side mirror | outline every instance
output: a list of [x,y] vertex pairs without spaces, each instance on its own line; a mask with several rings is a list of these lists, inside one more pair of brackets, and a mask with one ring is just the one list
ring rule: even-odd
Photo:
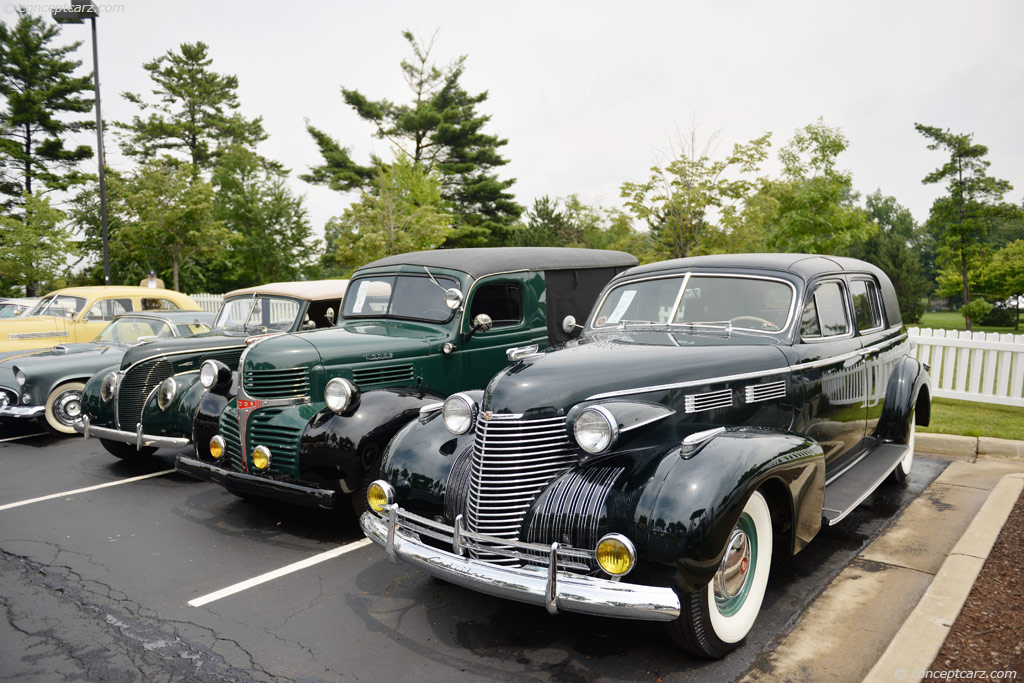
[[575,317],[572,315],[567,315],[563,320],[561,325],[563,330],[566,334],[571,334],[580,325],[577,325]]
[[493,322],[490,316],[484,313],[480,313],[472,319],[473,326],[472,328],[466,337],[465,341],[469,341],[476,332],[486,332],[493,327]]
[[301,329],[306,330],[315,329],[316,325],[315,321],[311,320],[307,320],[302,323]]

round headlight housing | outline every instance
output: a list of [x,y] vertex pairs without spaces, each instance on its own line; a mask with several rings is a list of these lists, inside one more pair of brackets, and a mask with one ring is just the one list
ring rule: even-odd
[[15,372],[15,379],[19,386],[24,386],[27,380],[26,376],[22,370],[19,367]]
[[177,391],[177,385],[174,378],[170,377],[163,381],[159,387],[157,393],[157,401],[158,405],[161,410],[166,410],[174,399]]
[[350,380],[343,378],[334,378],[329,381],[325,388],[324,399],[330,409],[334,412],[339,414],[344,412],[350,408],[358,394],[358,389]]
[[574,421],[573,430],[575,438],[580,447],[588,453],[595,454],[606,451],[612,444],[617,434],[617,421],[607,409],[602,406],[592,406],[581,411]]
[[392,487],[386,482],[382,480],[376,480],[367,487],[367,501],[370,508],[375,512],[380,513],[384,511],[387,506],[391,505],[394,501],[394,492]]
[[215,363],[211,360],[207,360],[201,365],[199,377],[201,385],[207,389],[211,389],[216,382],[218,374],[218,369]]
[[454,434],[460,435],[466,433],[472,428],[477,408],[475,403],[467,394],[458,393],[446,398],[442,410],[442,418],[447,429]]
[[225,451],[226,443],[224,439],[219,435],[215,435],[209,442],[209,449],[211,457],[215,459],[218,459],[222,457]]
[[271,457],[271,452],[269,448],[263,445],[259,445],[253,450],[252,457],[253,466],[257,469],[262,470],[266,470],[270,467]]
[[599,540],[596,550],[596,558],[599,565],[606,573],[614,577],[621,577],[628,573],[636,565],[636,549],[630,540],[621,534],[612,533],[606,535]]
[[113,399],[116,380],[116,372],[110,372],[104,376],[101,382],[100,393],[101,399],[105,402],[109,402]]

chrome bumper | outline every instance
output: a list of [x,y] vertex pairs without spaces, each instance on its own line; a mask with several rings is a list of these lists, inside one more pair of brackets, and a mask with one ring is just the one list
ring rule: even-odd
[[[418,526],[425,524],[437,528],[437,523],[402,510],[400,522],[398,505],[392,505],[386,511],[386,519],[373,512],[364,512],[360,519],[360,525],[367,537],[382,547],[393,562],[405,561],[432,575],[461,586],[499,597],[546,607],[551,614],[567,611],[599,616],[652,621],[672,621],[680,615],[680,602],[675,592],[670,588],[625,583],[602,578],[558,571],[558,543],[545,548],[549,554],[547,567],[531,566],[503,566],[474,559],[433,547],[422,541],[419,534],[402,527],[402,521],[411,520]],[[448,527],[456,540],[466,537],[485,538],[482,534],[472,534]],[[508,544],[508,540],[494,538],[494,542]]]
[[175,468],[178,472],[203,481],[211,481],[222,485],[229,490],[245,494],[250,494],[303,506],[330,509],[335,506],[336,493],[332,490],[272,479],[262,476],[231,471],[196,459],[178,455],[175,461]]
[[4,406],[0,408],[0,417],[10,417],[28,419],[40,416],[45,413],[45,406]]
[[83,416],[82,421],[74,425],[76,430],[86,438],[94,437],[102,439],[136,445],[137,450],[143,447],[172,448],[179,449],[191,444],[190,439],[182,437],[172,437],[157,435],[148,435],[143,433],[142,423],[138,424],[135,432],[126,431],[91,425],[88,416]]

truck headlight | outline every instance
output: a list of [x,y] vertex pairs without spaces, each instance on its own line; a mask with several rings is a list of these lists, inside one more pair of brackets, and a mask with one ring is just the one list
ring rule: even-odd
[[334,378],[329,381],[325,388],[324,399],[328,407],[334,412],[340,414],[346,411],[353,403],[358,394],[358,388],[350,381],[344,378]]
[[219,435],[214,435],[209,442],[209,449],[212,458],[217,459],[221,458],[224,454],[226,443],[224,439]]
[[472,428],[477,408],[475,403],[467,394],[457,393],[445,400],[442,410],[442,418],[447,429],[454,434],[460,435],[466,433]]
[[226,386],[230,382],[232,373],[230,368],[225,364],[219,361],[212,359],[208,359],[202,363],[199,375],[199,379],[202,386],[208,390],[212,390]]
[[157,401],[158,405],[161,410],[166,410],[173,400],[176,394],[177,388],[176,381],[172,378],[167,378],[160,386],[157,393]]
[[104,376],[101,382],[100,393],[101,399],[105,402],[109,402],[113,399],[116,380],[116,372],[110,372]]
[[573,425],[573,430],[575,438],[580,447],[588,453],[595,454],[606,451],[612,444],[617,434],[618,424],[615,418],[605,407],[597,405],[584,409],[576,418]]
[[260,470],[266,470],[270,467],[271,457],[271,452],[269,448],[263,445],[259,445],[253,450],[252,457],[253,466]]

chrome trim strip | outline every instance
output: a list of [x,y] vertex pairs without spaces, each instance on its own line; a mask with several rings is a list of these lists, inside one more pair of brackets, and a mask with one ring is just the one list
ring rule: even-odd
[[141,422],[135,431],[127,431],[92,425],[84,419],[74,425],[75,429],[86,438],[92,437],[136,445],[137,448],[153,446],[159,448],[182,448],[191,444],[190,439],[181,437],[170,437],[158,435],[148,435],[143,433]]
[[[551,609],[602,616],[654,621],[672,621],[680,615],[679,598],[671,588],[628,583],[565,572],[550,572],[552,551],[549,546],[547,567],[523,566],[504,566],[460,556],[428,545],[421,540],[419,534],[399,526],[397,504],[385,519],[371,512],[363,513],[359,523],[367,537],[383,548],[393,562],[404,561],[428,573],[460,586],[497,596]],[[402,516],[430,528],[438,526],[436,522],[420,518],[403,511]],[[556,547],[556,554],[565,551]]]
[[28,406],[20,405],[18,406],[6,406],[0,407],[0,417],[33,418],[43,414],[45,411],[45,406]]

